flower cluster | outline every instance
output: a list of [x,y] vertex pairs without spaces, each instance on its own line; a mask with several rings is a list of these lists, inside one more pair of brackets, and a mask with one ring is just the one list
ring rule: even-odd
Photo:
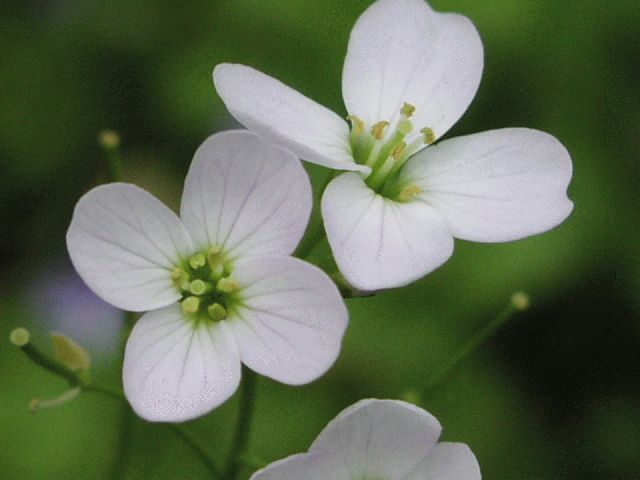
[[[326,372],[338,356],[349,315],[335,285],[324,271],[290,256],[305,230],[312,206],[310,185],[299,158],[340,171],[323,192],[321,208],[326,234],[339,270],[355,289],[370,291],[402,286],[416,280],[443,264],[452,255],[454,238],[484,242],[505,242],[544,232],[562,222],[574,208],[566,193],[572,168],[568,151],[551,135],[531,129],[510,128],[439,141],[467,109],[478,88],[483,68],[483,46],[475,27],[465,16],[434,12],[423,0],[377,0],[358,20],[351,33],[342,81],[348,121],[265,74],[243,65],[221,64],[214,69],[214,85],[232,115],[250,130],[214,134],[198,149],[186,179],[179,217],[150,194],[133,185],[118,183],[96,187],[78,201],[67,236],[68,250],[77,272],[98,296],[121,309],[144,313],[134,326],[126,346],[123,379],[125,393],[136,413],[151,421],[183,421],[202,415],[226,400],[239,386],[241,365],[286,384],[306,384]],[[480,479],[479,467],[472,452],[463,444],[436,443],[442,428],[433,416],[414,406],[398,401],[365,400],[345,410],[325,428],[307,453],[289,457],[254,474],[253,480]]]

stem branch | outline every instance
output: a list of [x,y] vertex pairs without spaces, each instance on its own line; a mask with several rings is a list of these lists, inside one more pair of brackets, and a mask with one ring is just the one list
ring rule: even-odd
[[505,324],[517,313],[527,309],[528,307],[528,297],[523,292],[518,292],[513,294],[507,306],[491,321],[481,329],[473,336],[439,369],[430,377],[424,389],[427,392],[442,384],[446,384],[453,376],[456,372],[458,367],[469,357],[483,344],[487,341]]

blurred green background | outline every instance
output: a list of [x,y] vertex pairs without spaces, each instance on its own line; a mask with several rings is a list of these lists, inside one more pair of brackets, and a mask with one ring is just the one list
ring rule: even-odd
[[[515,289],[531,293],[533,308],[513,320],[463,366],[451,382],[423,399],[428,409],[444,424],[444,440],[467,442],[478,457],[485,479],[636,479],[640,470],[640,157],[640,1],[591,2],[575,0],[433,0],[433,7],[470,16],[485,43],[485,75],[475,102],[447,137],[509,126],[528,126],[557,135],[573,155],[574,175],[569,194],[577,206],[568,221],[550,233],[511,244],[491,245],[457,242],[454,257],[438,271],[406,289],[348,302],[352,318],[339,362],[324,378],[309,386],[295,389],[260,378],[251,450],[267,462],[306,449],[325,424],[343,408],[363,397],[395,398],[420,386],[463,342],[501,310]],[[58,409],[30,414],[26,406],[33,397],[51,397],[64,391],[65,384],[27,361],[6,339],[14,326],[29,326],[39,346],[47,346],[49,329],[65,332],[91,349],[99,382],[119,389],[118,314],[97,300],[73,274],[63,241],[74,204],[84,191],[106,180],[106,169],[95,137],[106,126],[122,133],[126,177],[176,207],[185,173],[196,148],[210,133],[236,127],[215,92],[210,75],[215,64],[228,61],[248,64],[267,72],[341,114],[345,113],[340,88],[342,63],[351,26],[370,1],[304,0],[127,1],[23,0],[0,4],[0,180],[0,293],[0,431],[0,479],[65,479],[108,478],[122,460],[128,478],[207,478],[207,471],[167,426],[133,422],[131,450],[121,455],[122,410],[117,402],[88,394]],[[238,405],[236,396],[207,417],[185,425],[222,465]],[[316,183],[325,173],[320,167],[308,167]]]

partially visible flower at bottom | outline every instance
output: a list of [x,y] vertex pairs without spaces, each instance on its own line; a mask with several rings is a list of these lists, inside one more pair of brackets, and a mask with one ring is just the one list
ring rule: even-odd
[[444,442],[436,443],[443,429],[437,419],[427,412],[411,404],[402,401],[367,399],[350,406],[329,423],[313,443],[307,453],[297,454],[271,464],[253,475],[250,480],[481,480],[480,468],[474,455],[466,444]]
[[241,362],[258,373],[287,384],[305,384],[324,374],[337,358],[349,315],[336,287],[322,270],[289,256],[304,233],[311,209],[310,183],[299,161],[290,153],[265,143],[256,135],[242,130],[213,135],[199,148],[187,175],[179,217],[152,195],[133,185],[120,183],[98,186],[79,199],[67,235],[68,252],[78,273],[96,294],[118,308],[145,313],[137,322],[127,342],[123,372],[124,393],[138,415],[150,421],[183,421],[205,414],[232,396],[240,381]]

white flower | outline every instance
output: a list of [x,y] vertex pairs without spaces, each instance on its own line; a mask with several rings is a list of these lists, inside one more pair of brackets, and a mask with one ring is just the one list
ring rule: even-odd
[[352,285],[364,291],[401,286],[422,277],[445,262],[453,252],[453,237],[482,242],[505,242],[540,233],[559,225],[574,208],[566,193],[572,169],[569,153],[553,136],[532,129],[502,129],[448,140],[429,148],[425,148],[443,136],[465,111],[477,91],[483,68],[483,47],[476,29],[468,19],[456,14],[435,12],[422,0],[378,0],[359,18],[352,31],[343,72],[343,95],[352,129],[339,116],[270,77],[246,66],[221,64],[214,69],[215,87],[233,116],[250,129],[288,149],[305,160],[336,169],[357,171],[340,175],[330,183],[322,198],[322,211],[328,239],[340,270]]
[[369,400],[361,401],[344,410],[324,429],[313,443],[307,453],[294,455],[274,463],[255,473],[250,480],[480,480],[481,474],[477,461],[470,449],[465,444],[442,442],[436,444],[442,429],[438,421],[429,413],[411,404],[393,400]]
[[292,154],[264,142],[258,136],[244,130],[213,135],[197,151],[185,182],[180,218],[153,196],[132,184],[116,183],[97,187],[79,199],[66,239],[73,264],[86,283],[105,301],[129,311],[147,311],[136,324],[126,346],[123,375],[124,391],[134,410],[143,418],[153,421],[184,421],[208,412],[231,396],[239,384],[242,363],[257,372],[286,384],[306,384],[323,374],[336,360],[347,322],[347,311],[334,283],[320,269],[289,256],[304,232],[311,208],[311,187],[302,165]]

